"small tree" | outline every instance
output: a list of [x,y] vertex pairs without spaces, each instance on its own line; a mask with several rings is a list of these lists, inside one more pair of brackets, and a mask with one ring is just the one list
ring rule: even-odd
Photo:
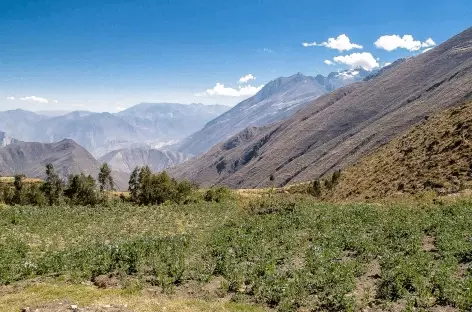
[[313,186],[312,193],[313,191],[313,196],[318,197],[320,197],[322,194],[322,186],[319,180],[318,179],[313,182]]
[[26,191],[26,198],[27,202],[31,205],[38,206],[44,206],[46,203],[46,199],[38,184],[34,183],[29,185]]
[[15,191],[13,199],[13,203],[16,204],[21,205],[25,203],[25,198],[23,190],[24,185],[23,181],[25,177],[24,175],[15,175],[14,180],[14,185]]
[[138,202],[139,186],[139,175],[140,169],[139,167],[135,167],[130,176],[128,190],[130,194],[130,198],[132,202]]
[[112,175],[111,176],[112,171],[108,164],[104,163],[100,168],[100,171],[98,176],[98,180],[100,188],[100,191],[109,190],[114,190],[114,183]]
[[138,185],[139,183],[138,192],[138,201],[139,203],[144,205],[148,205],[152,203],[152,172],[149,166],[145,166],[141,168],[141,169],[138,176]]
[[340,179],[341,175],[341,170],[336,170],[338,171],[333,172],[332,177],[332,185],[333,187],[337,185]]
[[59,203],[61,198],[63,194],[63,183],[59,176],[56,172],[52,164],[50,163],[46,165],[46,173],[47,177],[45,182],[43,185],[42,189],[48,202],[51,206]]
[[89,175],[87,176],[82,173],[77,175],[69,175],[68,186],[64,194],[70,199],[72,204],[81,205],[94,205],[98,203],[98,198],[96,192],[97,187],[95,179]]

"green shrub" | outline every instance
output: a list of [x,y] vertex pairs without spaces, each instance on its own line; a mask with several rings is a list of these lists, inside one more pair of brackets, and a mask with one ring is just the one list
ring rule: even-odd
[[225,201],[225,200],[229,200],[233,198],[233,194],[232,192],[229,188],[225,186],[220,186],[222,187],[214,187],[207,190],[204,196],[204,200],[208,202],[215,202],[219,203]]

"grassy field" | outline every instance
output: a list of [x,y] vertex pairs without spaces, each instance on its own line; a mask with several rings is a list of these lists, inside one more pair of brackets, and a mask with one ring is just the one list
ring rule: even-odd
[[111,303],[125,305],[132,311],[326,311],[468,311],[472,309],[472,277],[469,265],[472,260],[472,202],[465,199],[433,204],[370,205],[364,204],[339,205],[315,203],[311,197],[281,194],[215,203],[202,203],[148,207],[123,204],[99,207],[0,207],[0,285],[0,311],[18,311],[21,307],[46,305],[56,300],[91,306]]

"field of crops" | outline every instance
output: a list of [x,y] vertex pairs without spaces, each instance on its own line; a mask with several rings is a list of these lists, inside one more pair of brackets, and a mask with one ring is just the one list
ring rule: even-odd
[[315,203],[312,197],[276,194],[252,199],[228,200],[218,203],[203,202],[185,205],[137,206],[124,203],[95,207],[66,206],[40,207],[0,207],[0,285],[0,311],[16,311],[25,306],[40,306],[56,300],[64,300],[81,305],[93,305],[111,301],[126,304],[131,311],[332,311],[469,311],[472,307],[472,275],[469,266],[472,260],[472,201],[464,200],[448,203],[405,205],[371,205],[363,204],[341,205]]

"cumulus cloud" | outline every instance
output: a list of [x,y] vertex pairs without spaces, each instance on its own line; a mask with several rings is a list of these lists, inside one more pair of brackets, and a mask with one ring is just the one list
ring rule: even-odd
[[15,100],[15,97],[14,96],[10,96],[10,97],[5,98],[8,100]]
[[383,63],[381,67],[385,67],[390,65],[393,63],[389,62],[384,62],[386,63]]
[[47,99],[35,96],[27,96],[29,97],[24,97],[19,99],[23,101],[28,101],[40,103],[45,104],[50,102]]
[[349,55],[343,56],[337,56],[333,58],[334,62],[347,65],[352,68],[357,68],[361,67],[365,70],[370,71],[375,68],[379,68],[379,64],[372,54],[367,52],[363,52],[361,53],[353,53]]
[[420,52],[423,53],[424,53],[434,48],[432,47],[428,47],[430,48],[427,48]]
[[241,84],[244,84],[249,82],[247,81],[254,80],[257,78],[252,75],[253,74],[248,74],[248,75],[241,77],[238,82]]
[[257,87],[249,85],[241,86],[237,89],[229,87],[225,87],[224,84],[217,83],[214,87],[203,92],[195,94],[195,96],[218,96],[241,97],[248,97],[254,95],[262,89],[264,85]]
[[415,40],[412,35],[404,35],[402,38],[398,35],[385,35],[378,38],[374,45],[378,48],[383,49],[389,52],[398,49],[405,49],[411,52],[413,51],[417,51],[423,48],[428,48],[432,47],[436,45],[432,38],[428,38],[426,41],[422,42],[419,40]]
[[324,63],[327,65],[333,65],[334,63],[333,62],[329,60],[325,60]]
[[338,50],[339,52],[348,51],[352,49],[362,49],[363,47],[362,45],[351,43],[350,39],[346,34],[342,34],[335,38],[329,38],[326,42],[318,43],[314,42],[310,43],[305,42],[301,44],[305,47],[321,46],[329,48]]

